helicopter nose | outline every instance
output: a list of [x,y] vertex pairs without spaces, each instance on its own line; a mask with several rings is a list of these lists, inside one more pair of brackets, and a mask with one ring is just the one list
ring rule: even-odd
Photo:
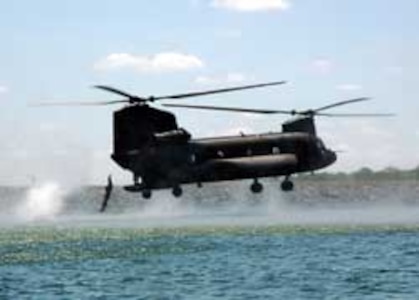
[[337,156],[335,152],[330,150],[327,150],[325,157],[326,157],[327,165],[331,165],[332,164],[337,160]]

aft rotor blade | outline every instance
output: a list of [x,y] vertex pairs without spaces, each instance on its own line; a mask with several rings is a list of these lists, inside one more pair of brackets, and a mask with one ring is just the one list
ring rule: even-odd
[[285,81],[280,81],[276,82],[272,82],[250,85],[226,88],[210,90],[197,92],[193,92],[180,94],[170,95],[165,96],[151,97],[153,100],[172,99],[179,99],[191,97],[201,96],[213,94],[230,92],[248,89],[260,88],[265,87],[284,84],[287,82]]
[[315,115],[319,116],[334,117],[391,117],[395,116],[395,114],[385,113],[375,113],[367,114],[369,113],[363,114],[348,114],[342,113],[344,114],[332,113],[318,113]]
[[318,112],[322,111],[339,106],[358,102],[367,101],[371,99],[367,97],[361,97],[363,98],[358,98],[342,101],[338,102],[328,105],[313,110],[313,112],[317,114]]
[[138,98],[135,96],[130,94],[123,91],[109,86],[103,85],[95,85],[94,88],[100,89],[116,94],[129,98]]
[[197,105],[177,104],[163,104],[163,106],[170,107],[184,108],[193,109],[197,109],[212,110],[223,111],[236,112],[247,113],[268,114],[280,114],[278,113],[289,114],[293,112],[289,111],[285,111],[258,109],[248,109],[244,108],[226,107],[212,106],[202,105]]
[[34,103],[30,105],[32,106],[96,106],[109,105],[121,103],[127,103],[130,101],[128,100],[116,100],[114,101],[110,101],[90,102],[54,102]]

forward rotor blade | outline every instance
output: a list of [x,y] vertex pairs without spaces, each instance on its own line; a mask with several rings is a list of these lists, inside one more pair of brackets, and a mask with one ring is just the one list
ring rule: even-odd
[[111,101],[91,102],[53,102],[37,103],[29,104],[32,106],[99,106],[116,104],[121,103],[127,103],[130,101],[128,100],[116,100],[115,101]]
[[120,90],[109,86],[101,85],[96,85],[92,87],[103,90],[116,94],[132,99],[130,98],[139,98],[135,96]]
[[198,105],[176,104],[162,104],[163,106],[170,107],[172,107],[194,109],[214,110],[221,111],[238,112],[247,113],[268,114],[280,114],[278,113],[286,114],[290,114],[293,112],[291,111],[286,111],[258,109],[250,109],[242,108],[228,107],[210,106],[202,105]]
[[345,105],[347,104],[359,102],[371,100],[367,97],[361,97],[363,98],[358,98],[342,101],[338,102],[328,105],[313,110],[313,112],[317,114],[318,112],[322,111],[339,106]]
[[179,94],[163,96],[153,97],[149,97],[154,100],[171,99],[179,99],[191,97],[201,96],[219,93],[223,93],[242,90],[249,89],[260,88],[269,86],[285,84],[287,82],[285,81],[280,81],[276,82],[273,82],[257,84],[252,85],[240,86],[228,88],[217,89],[198,92],[194,92]]

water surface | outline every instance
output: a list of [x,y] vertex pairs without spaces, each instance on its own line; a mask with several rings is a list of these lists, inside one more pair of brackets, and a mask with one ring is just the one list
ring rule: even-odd
[[273,190],[256,198],[247,191],[247,185],[225,186],[204,191],[190,190],[190,195],[182,199],[174,199],[164,191],[148,203],[117,190],[106,215],[97,214],[102,191],[95,189],[66,189],[52,184],[36,187],[29,190],[3,189],[0,199],[0,206],[3,210],[0,231],[0,299],[233,299],[417,299],[419,295],[419,212],[417,183],[407,183],[333,184],[313,183],[302,187],[290,196]]

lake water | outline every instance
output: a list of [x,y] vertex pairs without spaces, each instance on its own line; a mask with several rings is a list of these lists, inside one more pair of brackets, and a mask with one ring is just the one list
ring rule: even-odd
[[4,188],[0,189],[0,299],[419,299],[419,184],[415,182],[377,182],[361,183],[339,182],[298,182],[296,192],[289,194],[280,193],[277,182],[269,181],[262,195],[252,195],[248,190],[248,182],[217,185],[203,188],[187,187],[183,199],[175,199],[166,191],[156,193],[152,200],[146,201],[117,189],[109,203],[109,210],[104,214],[98,213],[103,191],[95,188],[71,188],[49,183],[28,189]]

